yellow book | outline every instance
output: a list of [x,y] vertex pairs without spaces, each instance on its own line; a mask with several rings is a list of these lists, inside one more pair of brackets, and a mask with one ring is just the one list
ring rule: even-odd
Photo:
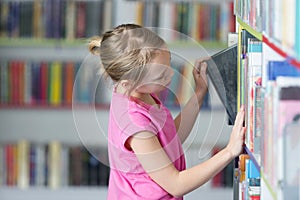
[[61,104],[62,94],[62,64],[59,62],[54,62],[51,64],[50,71],[50,86],[49,90],[50,94],[49,95],[49,99],[50,105],[54,105],[56,106]]
[[[5,1],[4,1],[1,2],[0,15],[0,23],[3,24],[7,24],[7,21],[9,13],[9,2]],[[6,37],[8,36],[7,29],[6,27],[0,29],[0,37]]]
[[19,188],[23,189],[29,187],[29,170],[30,172],[29,163],[29,142],[25,140],[22,140],[18,142],[17,147],[17,164],[18,162],[17,169],[17,184]]
[[43,17],[42,8],[42,1],[40,0],[35,0],[33,6],[33,36],[36,38],[40,38],[44,37]]
[[136,11],[136,23],[140,25],[143,25],[143,19],[144,7],[144,3],[142,2],[137,2]]

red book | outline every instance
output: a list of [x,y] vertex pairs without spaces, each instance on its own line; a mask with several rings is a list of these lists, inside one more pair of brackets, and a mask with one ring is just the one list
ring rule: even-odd
[[71,105],[72,103],[72,95],[74,80],[74,63],[72,62],[67,62],[64,68],[64,103],[68,105]]
[[76,37],[79,38],[83,37],[85,36],[86,22],[86,2],[82,2],[78,1],[80,2],[76,2],[77,13],[76,22]]
[[40,93],[40,99],[42,104],[47,104],[48,100],[48,84],[49,80],[48,63],[44,62],[42,62],[40,66]]
[[25,74],[25,65],[24,61],[20,61],[19,63],[18,78],[19,79],[18,84],[19,91],[18,96],[18,100],[19,104],[24,104],[25,100],[25,76],[24,78]]
[[17,181],[17,168],[16,157],[17,159],[16,152],[16,148],[14,144],[6,144],[5,148],[6,164],[7,175],[6,178],[6,185],[9,186],[15,186]]
[[17,75],[17,61],[11,61],[9,65],[9,91],[10,95],[9,96],[9,100],[10,104],[16,104],[17,100]]

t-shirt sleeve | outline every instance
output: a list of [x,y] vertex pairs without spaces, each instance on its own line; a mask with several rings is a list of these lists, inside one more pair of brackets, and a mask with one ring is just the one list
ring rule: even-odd
[[157,130],[157,129],[152,122],[150,118],[143,113],[136,111],[129,112],[127,118],[129,119],[123,119],[122,136],[121,134],[123,146],[125,144],[129,137],[133,136],[135,134],[140,132],[147,131],[152,133],[156,135],[158,131]]

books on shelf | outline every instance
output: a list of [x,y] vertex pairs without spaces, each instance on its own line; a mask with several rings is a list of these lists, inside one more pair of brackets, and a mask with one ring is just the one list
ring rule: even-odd
[[[217,4],[212,3],[190,2],[170,2],[148,1],[124,3],[118,2],[120,8],[112,5],[111,0],[95,1],[52,0],[33,0],[24,2],[16,1],[1,1],[1,27],[0,31],[2,37],[51,38],[72,40],[78,38],[84,38],[99,34],[111,28],[113,22],[118,24],[131,22],[137,23],[147,27],[158,27],[173,30],[192,37],[197,40],[209,40],[226,42],[227,38],[227,33],[234,32],[235,26],[235,19],[233,13],[233,2],[221,2]],[[177,40],[182,38],[171,38],[175,35],[168,35],[165,39]],[[130,14],[122,9],[132,9]],[[115,22],[111,21],[114,16],[116,17]]]
[[109,1],[84,1],[62,0],[34,0],[30,1],[0,1],[1,17],[1,37],[10,37],[17,38],[15,37],[36,38],[48,38],[72,40],[76,38],[90,37],[101,33],[105,30],[111,27],[111,15],[111,7],[105,5],[112,3]]
[[260,193],[261,188],[260,185],[260,181],[261,181],[259,169],[258,170],[254,163],[250,158],[248,154],[241,154],[239,157],[239,164],[238,166],[240,171],[239,178],[239,194],[238,199],[243,200],[251,199],[252,200],[260,199]]
[[[0,106],[8,106],[69,106],[73,105],[78,106],[85,105],[108,106],[110,102],[111,94],[113,87],[111,82],[99,73],[99,69],[95,65],[96,61],[92,59],[87,62],[55,61],[50,62],[42,61],[21,61],[17,60],[7,61],[2,61],[0,67]],[[176,108],[186,103],[192,94],[194,87],[194,82],[192,74],[193,66],[185,63],[173,62],[171,65],[175,67],[176,73],[169,88],[162,92],[160,96],[162,101],[170,108]],[[210,100],[207,95],[202,105],[202,108],[210,108]]]
[[[93,103],[96,105],[106,105],[108,97],[104,96],[104,88],[102,88],[102,94],[94,100],[91,93],[96,91],[91,91],[90,84],[85,88],[80,88],[83,83],[90,81],[89,77],[84,75],[85,73],[78,74],[78,71],[81,65],[80,63],[67,61],[68,62],[58,61],[49,62],[43,61],[25,61],[14,60],[10,61],[1,61],[0,80],[1,84],[0,93],[0,104],[4,106],[8,105],[19,106],[33,106],[37,105],[50,106],[60,106],[71,105],[73,100],[76,100],[76,103]],[[95,82],[96,86],[101,83],[96,81],[99,79],[100,75],[94,75],[91,80]],[[74,85],[76,78],[81,84]],[[87,69],[81,69],[82,73]],[[110,96],[107,92],[105,95]],[[73,94],[76,95],[73,99]]]
[[[257,161],[263,175],[263,186],[260,192],[260,199],[295,199],[299,198],[299,175],[295,171],[299,170],[298,161],[300,157],[290,150],[297,149],[299,141],[294,138],[295,142],[291,145],[291,139],[288,135],[286,129],[290,126],[292,131],[297,131],[300,127],[298,122],[295,122],[295,118],[298,118],[300,102],[299,100],[300,88],[300,82],[299,53],[297,46],[299,39],[299,33],[296,37],[299,28],[295,22],[300,20],[295,16],[299,14],[298,9],[299,1],[295,0],[288,5],[284,1],[280,0],[258,1],[235,1],[235,10],[238,17],[240,36],[239,46],[240,52],[239,72],[238,99],[241,104],[247,104],[246,115],[246,122],[247,130],[245,144],[250,161]],[[290,166],[294,171],[290,173],[294,177],[292,185],[287,184],[287,181],[289,172],[287,166]],[[252,16],[251,11],[257,9],[263,9],[261,18]],[[262,29],[257,29],[253,22],[262,19],[263,24]],[[251,4],[259,3],[262,7],[256,7]],[[291,154],[297,159],[287,159]],[[242,185],[243,187],[239,189],[244,191],[246,185]],[[244,197],[241,191],[239,198]],[[292,19],[288,22],[287,15]],[[250,193],[255,193],[255,189]],[[291,9],[291,15],[288,14]],[[257,153],[260,157],[256,157]]]
[[[262,42],[255,38],[248,38],[247,45],[247,50],[246,57],[247,57],[244,71],[245,77],[246,92],[245,97],[245,105],[247,112],[246,111],[247,116],[245,117],[247,121],[246,121],[247,132],[245,140],[245,143],[248,147],[251,152],[254,152],[254,139],[258,139],[254,133],[257,128],[253,125],[257,125],[262,122],[253,120],[260,120],[259,116],[254,116],[254,104],[260,103],[260,96],[256,94],[259,93],[259,90],[262,84]],[[255,150],[259,149],[259,145]],[[255,93],[256,95],[254,99]]]
[[0,172],[0,186],[15,186],[23,189],[34,186],[39,186],[48,187],[52,189],[68,186],[107,186],[109,175],[109,168],[101,159],[108,156],[106,148],[94,148],[93,153],[92,153],[82,146],[69,146],[57,141],[52,141],[48,143],[38,144],[25,140],[21,140],[15,143],[0,144],[0,161],[1,165]]

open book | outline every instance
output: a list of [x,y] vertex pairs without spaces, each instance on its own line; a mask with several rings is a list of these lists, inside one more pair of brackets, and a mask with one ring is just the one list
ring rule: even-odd
[[237,112],[237,54],[237,45],[233,45],[211,56],[211,59],[207,61],[208,67],[208,73],[209,77],[219,96],[224,106],[225,106],[229,121],[229,125],[233,125],[234,123]]

